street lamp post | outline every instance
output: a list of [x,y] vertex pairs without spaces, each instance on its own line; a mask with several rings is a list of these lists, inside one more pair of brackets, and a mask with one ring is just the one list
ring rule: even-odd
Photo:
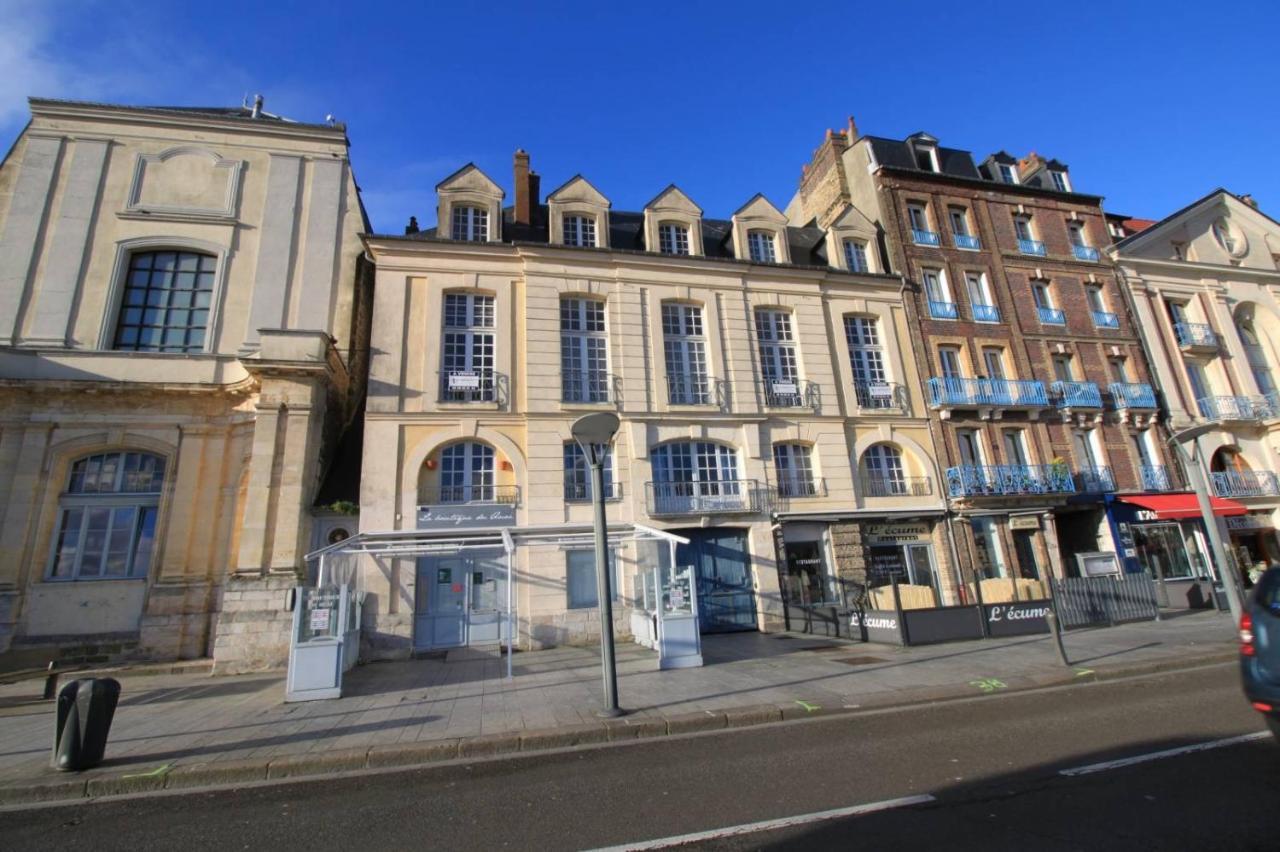
[[619,427],[619,419],[614,413],[598,412],[579,417],[571,426],[571,434],[580,446],[590,467],[592,500],[594,509],[594,526],[598,606],[601,620],[601,648],[605,705],[598,715],[605,717],[618,717],[624,712],[618,706],[612,607],[612,592],[609,565],[603,470],[610,444]]
[[[1215,520],[1208,490],[1200,465],[1201,455],[1199,445],[1199,437],[1219,425],[1216,421],[1190,427],[1172,435],[1168,440],[1177,453],[1195,494],[1204,523],[1212,557],[1219,569],[1233,622],[1238,623],[1242,609],[1232,561],[1230,562]],[[1193,453],[1189,455],[1183,441],[1190,441]]]

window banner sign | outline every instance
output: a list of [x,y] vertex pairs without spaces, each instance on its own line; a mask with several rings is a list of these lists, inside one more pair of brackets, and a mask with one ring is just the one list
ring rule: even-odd
[[480,377],[478,373],[472,372],[451,372],[447,376],[449,390],[478,390],[480,387]]
[[1003,637],[1036,634],[1044,634],[1050,632],[1047,617],[1051,610],[1051,603],[1046,600],[1011,603],[989,604],[983,606],[988,633],[993,637]]
[[424,530],[465,529],[492,527],[515,526],[515,506],[511,504],[447,504],[441,505],[419,506],[416,529]]
[[867,545],[897,544],[911,542],[928,542],[930,538],[930,523],[870,523],[863,525],[863,542]]
[[850,613],[851,637],[878,643],[904,645],[898,614],[891,610],[856,610]]

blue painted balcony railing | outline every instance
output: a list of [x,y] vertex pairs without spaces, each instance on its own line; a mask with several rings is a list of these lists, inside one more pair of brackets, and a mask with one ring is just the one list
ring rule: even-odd
[[1037,308],[1040,323],[1048,325],[1065,325],[1065,315],[1062,309],[1041,306]]
[[1157,406],[1155,394],[1151,385],[1144,383],[1111,383],[1109,389],[1116,409],[1138,409],[1155,410]]
[[1031,380],[1012,380],[1002,379],[934,377],[929,379],[928,386],[931,405],[939,407],[983,407],[990,406],[1013,407],[1049,407],[1048,394],[1043,382]]
[[1071,493],[1077,491],[1072,477],[1066,468],[1060,465],[1005,465],[979,466],[965,465],[948,468],[946,472],[947,488],[949,497],[1032,494]]
[[1280,398],[1271,395],[1254,397],[1242,396],[1216,396],[1201,398],[1196,402],[1202,416],[1209,420],[1244,421],[1255,421],[1280,416]]
[[971,250],[981,250],[981,245],[980,238],[976,236],[965,234],[955,234],[954,237],[955,246],[960,249]]
[[940,238],[937,232],[925,230],[912,229],[913,239],[916,245],[940,246]]
[[1116,488],[1111,469],[1105,466],[1097,466],[1090,468],[1083,468],[1076,473],[1075,480],[1081,493],[1094,494],[1114,492]]
[[1176,322],[1174,326],[1175,335],[1179,346],[1202,348],[1218,348],[1218,338],[1210,325],[1201,323]]
[[1054,398],[1056,406],[1063,409],[1070,408],[1085,408],[1098,409],[1102,408],[1101,393],[1096,383],[1084,381],[1055,381],[1050,386],[1050,393]]
[[1164,466],[1143,465],[1140,469],[1143,490],[1148,491],[1168,491],[1173,490],[1172,482],[1170,478],[1168,468]]
[[929,312],[931,317],[937,319],[946,319],[953,320],[958,318],[958,308],[956,302],[929,300]]
[[1280,481],[1275,473],[1268,471],[1233,471],[1229,472],[1212,472],[1211,476],[1214,492],[1218,497],[1260,497],[1280,495]]
[[1093,247],[1080,245],[1073,245],[1072,248],[1074,257],[1079,260],[1094,262],[1098,261],[1099,257],[1099,250]]
[[1109,329],[1119,329],[1119,323],[1118,315],[1112,312],[1092,310],[1092,316],[1095,327]]
[[974,320],[978,322],[984,322],[997,323],[1001,321],[1001,317],[998,307],[994,305],[980,304],[975,303],[971,305]]
[[1021,253],[1030,255],[1045,256],[1046,252],[1045,246],[1042,241],[1031,239],[1018,239],[1018,246]]

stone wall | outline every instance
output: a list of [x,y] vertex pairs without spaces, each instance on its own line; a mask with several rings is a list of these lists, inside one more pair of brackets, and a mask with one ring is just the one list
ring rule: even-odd
[[216,638],[213,651],[215,674],[230,674],[283,668],[287,666],[293,615],[286,607],[288,591],[298,583],[292,574],[262,578],[229,578],[223,589],[221,611],[217,617]]

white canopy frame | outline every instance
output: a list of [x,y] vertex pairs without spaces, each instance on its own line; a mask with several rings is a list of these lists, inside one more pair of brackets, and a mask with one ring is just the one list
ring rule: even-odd
[[[517,547],[594,547],[594,526],[587,524],[560,524],[516,527],[492,527],[469,529],[366,531],[306,554],[304,563],[318,562],[317,585],[323,585],[326,578],[326,558],[340,554],[362,554],[403,558],[458,553],[465,550],[502,548],[505,554],[507,646],[507,680],[513,679],[512,659],[515,630],[515,588],[514,557]],[[689,543],[688,539],[663,530],[639,524],[617,524],[608,526],[607,533],[610,549],[624,543],[646,541],[665,543],[669,547],[670,565],[676,565],[676,546]]]

